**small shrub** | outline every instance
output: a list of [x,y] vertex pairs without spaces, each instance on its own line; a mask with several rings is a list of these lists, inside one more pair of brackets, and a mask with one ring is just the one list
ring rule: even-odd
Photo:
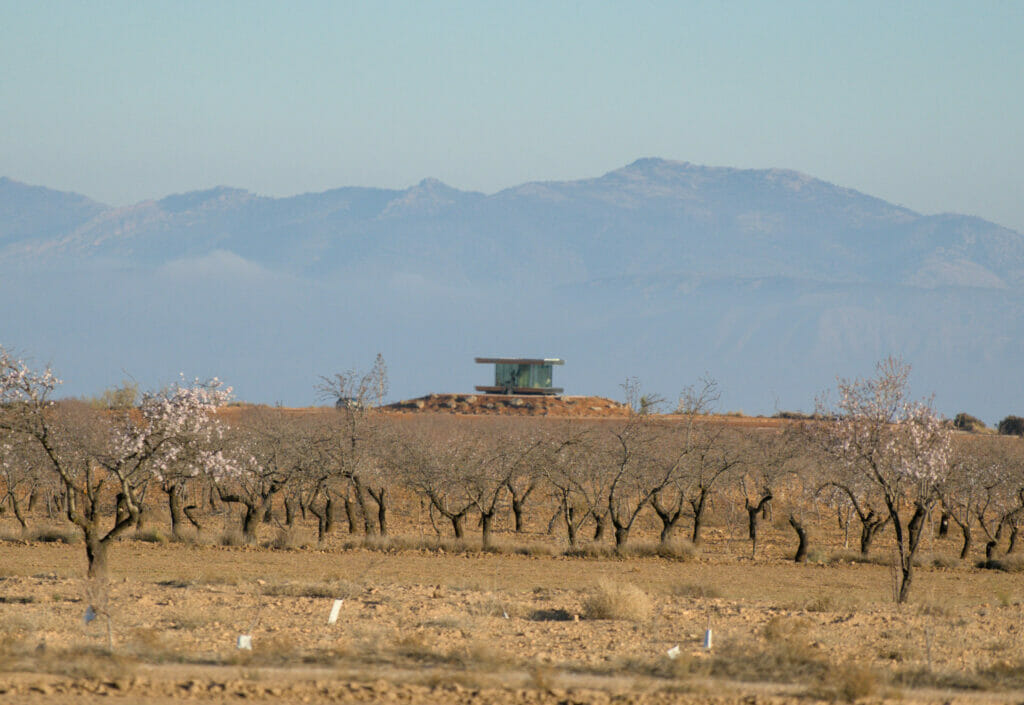
[[933,555],[930,560],[932,567],[950,569],[959,567],[962,565],[962,561],[958,557],[942,555]]
[[564,609],[539,609],[530,613],[529,619],[533,621],[574,621],[574,615]]
[[866,555],[854,550],[842,550],[829,555],[826,561],[827,564],[832,565],[842,563],[849,563],[870,564],[887,566],[892,564],[892,557],[881,553],[874,553]]
[[605,544],[589,543],[575,545],[565,550],[562,554],[567,557],[582,558],[608,558],[617,555],[614,547]]
[[833,612],[837,610],[836,602],[832,596],[825,594],[816,597],[807,602],[804,608],[809,612],[816,613],[824,613]]
[[1024,418],[1018,416],[1010,415],[999,421],[997,428],[999,434],[1006,435],[1011,435],[1024,436]]
[[998,570],[1009,573],[1015,573],[1024,572],[1024,556],[1020,556],[1012,555],[986,561],[984,560],[978,563],[978,567],[983,568]]
[[692,559],[698,555],[698,547],[688,540],[679,538],[661,542],[657,545],[656,554],[660,557],[673,560],[682,561],[687,561]]
[[805,618],[790,618],[777,616],[769,620],[761,630],[761,636],[770,643],[775,642],[804,640],[811,624]]
[[21,530],[11,530],[7,528],[0,530],[0,542],[20,543],[26,540],[25,532]]
[[163,544],[167,543],[170,539],[161,530],[153,528],[135,532],[132,536],[133,540],[150,543]]
[[703,584],[687,583],[671,585],[670,594],[675,597],[706,599],[714,599],[722,596],[720,591],[715,587]]
[[824,681],[835,695],[848,702],[854,701],[872,696],[879,687],[879,679],[877,673],[865,665],[849,662],[830,668],[824,677]]
[[242,531],[236,528],[229,528],[222,533],[219,541],[220,545],[228,547],[236,547],[245,546],[249,543]]
[[80,531],[76,528],[68,526],[44,526],[28,532],[26,536],[26,540],[48,543],[56,543],[73,544],[83,540]]
[[262,595],[276,597],[296,597],[342,599],[350,598],[361,592],[360,588],[353,583],[343,580],[323,582],[300,582],[270,583],[259,587]]
[[987,430],[986,424],[979,419],[965,412],[960,412],[953,418],[953,426],[958,429],[968,432],[974,433]]
[[303,547],[299,532],[293,528],[289,527],[285,527],[278,530],[277,534],[273,540],[269,542],[268,547],[277,550],[295,550]]
[[584,615],[589,619],[614,619],[632,621],[640,621],[648,618],[652,610],[652,604],[650,598],[638,587],[630,583],[615,582],[603,579],[584,601],[583,608]]

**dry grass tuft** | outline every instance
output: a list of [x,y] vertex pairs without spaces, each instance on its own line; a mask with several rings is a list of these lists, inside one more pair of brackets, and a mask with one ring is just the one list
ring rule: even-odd
[[997,570],[1009,573],[1015,573],[1024,572],[1024,555],[1011,555],[988,561],[983,561],[977,565],[978,567]]
[[159,529],[154,528],[152,529],[138,530],[132,534],[131,539],[137,541],[159,544],[165,544],[169,542],[170,538],[164,532]]
[[82,540],[81,532],[75,527],[68,525],[47,525],[28,530],[25,534],[25,540],[47,543],[54,543],[75,544]]
[[794,682],[822,682],[833,667],[826,657],[815,649],[807,638],[809,623],[802,619],[774,617],[762,630],[763,645],[746,643],[726,642],[717,652],[712,660],[711,674],[747,681]]
[[826,564],[831,565],[846,563],[861,564],[869,564],[886,566],[891,565],[892,561],[891,557],[883,555],[880,553],[872,553],[865,555],[858,551],[850,550],[842,550],[830,554],[825,561]]
[[834,665],[826,671],[819,686],[814,689],[813,695],[822,699],[835,700],[841,700],[851,702],[870,697],[878,691],[880,684],[880,678],[876,671],[865,665],[852,662],[848,662],[838,665]]
[[342,580],[323,582],[296,582],[270,583],[259,587],[259,591],[262,595],[277,597],[296,597],[346,599],[360,593],[361,589],[353,583]]
[[633,584],[606,580],[602,580],[584,601],[583,606],[584,616],[589,619],[609,619],[633,621],[641,621],[650,617],[652,610],[652,602],[645,592]]
[[722,594],[718,589],[710,585],[693,583],[683,583],[679,584],[674,584],[670,587],[669,592],[673,597],[683,598],[712,599],[721,598]]
[[218,543],[223,546],[228,547],[240,547],[249,545],[249,542],[240,529],[236,528],[228,528],[220,535]]
[[301,532],[292,527],[283,527],[278,530],[273,540],[266,544],[268,548],[279,550],[296,550],[306,548],[308,544],[303,541]]
[[613,547],[609,545],[594,543],[583,543],[570,547],[563,552],[563,556],[577,558],[608,558],[618,555]]

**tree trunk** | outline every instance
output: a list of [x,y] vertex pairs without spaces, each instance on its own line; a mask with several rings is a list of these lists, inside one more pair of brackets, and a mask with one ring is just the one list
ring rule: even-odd
[[199,521],[196,517],[194,513],[197,508],[196,505],[187,505],[181,509],[189,521],[196,529],[197,531],[201,531],[202,527]]
[[389,530],[387,516],[387,505],[385,496],[382,489],[381,498],[378,504],[378,520],[379,532],[381,536],[388,536]]
[[599,542],[603,540],[606,533],[608,520],[607,513],[603,514],[599,514],[596,512],[592,512],[592,514],[597,523],[596,524],[593,539],[595,542]]
[[1009,542],[1007,550],[1007,554],[1011,554],[1015,552],[1018,548],[1017,543],[1019,528],[1017,524],[1014,524],[1011,528],[1011,530],[1009,538]]
[[294,501],[290,498],[286,497],[284,500],[285,518],[285,524],[290,527],[294,525],[295,514]]
[[[325,501],[323,515],[324,533],[329,534],[333,532],[336,514],[335,502],[332,497],[328,496]],[[351,532],[351,522],[350,524],[350,534]]]
[[22,512],[18,499],[13,491],[9,491],[8,494],[13,512],[23,531],[27,530],[27,522]]
[[513,496],[511,503],[511,507],[514,519],[514,530],[516,534],[524,532],[524,516],[523,507],[524,501]]
[[457,514],[450,514],[449,517],[453,530],[456,539],[461,540],[464,538],[464,525],[465,511]]
[[247,543],[254,543],[256,539],[256,533],[260,518],[261,513],[259,507],[249,503],[244,503],[245,510],[243,515],[242,528],[243,535]]
[[861,556],[868,556],[874,539],[880,530],[888,523],[888,519],[883,520],[876,517],[873,511],[861,517],[861,527],[860,550]]
[[564,511],[563,513],[567,530],[567,538],[570,546],[575,548],[577,541],[577,535],[575,519],[575,509],[570,505],[563,505]]
[[960,525],[963,537],[963,542],[960,554],[960,559],[964,560],[968,557],[972,544],[972,531],[969,523],[965,523]]
[[945,511],[941,513],[938,530],[938,538],[944,538],[948,535],[949,527],[950,515]]
[[368,510],[366,496],[366,491],[357,475],[353,475],[352,482],[354,488],[356,501],[363,520],[364,533],[368,536],[376,534],[376,527],[374,523],[372,514]]
[[901,559],[901,571],[902,575],[897,602],[902,605],[907,601],[913,577],[914,558],[920,544],[920,540],[924,527],[927,510],[923,504],[917,503],[912,518],[908,524],[906,542],[905,547],[903,534],[898,515],[890,507],[890,512],[897,537],[897,544]]
[[550,536],[554,533],[554,529],[557,523],[559,518],[565,519],[564,506],[559,506],[550,518],[546,528],[546,535]]
[[348,526],[348,532],[353,535],[357,530],[357,523],[356,510],[350,498],[346,495],[344,499],[344,505]]
[[758,503],[753,504],[745,497],[745,508],[748,514],[748,534],[752,544],[752,549],[751,558],[756,558],[756,553],[758,538],[759,515],[763,517],[763,511],[772,498],[772,494],[764,494]]
[[328,528],[327,511],[317,514],[310,506],[310,511],[316,515],[318,527],[318,543],[322,544],[326,536],[329,532]]
[[703,519],[706,507],[707,491],[702,489],[696,499],[690,500],[691,507],[693,510],[693,526],[691,536],[691,540],[694,545],[698,545],[701,540],[700,534],[703,524]]
[[798,536],[798,545],[796,553],[793,560],[798,563],[806,562],[807,558],[807,553],[808,537],[807,532],[801,521],[792,514],[789,517],[789,522]]
[[387,511],[387,487],[381,487],[375,492],[372,488],[367,488],[370,495],[377,505],[377,523],[380,535],[383,536],[388,536]]
[[119,524],[128,518],[129,514],[126,497],[123,493],[119,492],[116,496],[115,519],[115,524]]
[[492,527],[494,516],[494,510],[489,511],[481,514],[482,546],[485,551],[491,547],[492,533]]
[[614,534],[615,542],[615,546],[618,551],[620,549],[627,543],[630,532],[630,527],[616,524]]
[[317,530],[318,544],[322,544],[327,533],[327,524],[328,504],[326,501],[322,512],[317,509],[314,502],[310,502],[307,506],[308,510],[317,520]]
[[88,563],[87,574],[88,579],[101,581],[106,580],[109,574],[108,569],[108,543],[103,541],[94,529],[83,529]]
[[670,541],[673,532],[682,515],[681,501],[673,510],[671,508],[667,509],[661,506],[656,494],[652,499],[651,505],[662,524],[660,535],[660,540],[663,545]]
[[511,505],[514,521],[514,530],[517,534],[525,531],[524,508],[526,502],[536,486],[536,480],[530,482],[526,489],[521,493],[516,492],[512,482],[507,482],[506,486],[509,491],[511,498]]
[[172,535],[176,536],[180,535],[182,526],[186,520],[183,508],[183,502],[181,494],[181,486],[175,483],[168,487],[164,486],[163,488],[168,498],[168,505],[170,517]]

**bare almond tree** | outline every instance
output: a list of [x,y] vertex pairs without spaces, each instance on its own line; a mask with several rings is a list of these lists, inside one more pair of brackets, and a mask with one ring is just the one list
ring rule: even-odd
[[[386,533],[387,485],[381,481],[384,468],[375,452],[375,447],[383,443],[379,437],[382,427],[381,411],[388,387],[387,369],[382,355],[378,354],[370,371],[351,370],[322,378],[317,388],[322,397],[332,401],[338,413],[325,449],[332,462],[332,473],[344,483],[331,483],[326,487],[339,489],[351,522],[355,521],[357,512],[367,536],[380,531],[380,517],[384,517],[384,529]],[[375,502],[377,511],[371,512],[370,501]],[[352,507],[353,500],[358,510]]]
[[596,434],[593,427],[566,420],[550,430],[545,443],[541,460],[541,471],[548,490],[558,509],[552,521],[560,516],[565,526],[567,539],[570,547],[576,547],[579,540],[579,532],[585,523],[592,517],[602,498],[602,482],[592,468],[593,447]]
[[10,433],[0,434],[0,481],[3,485],[3,497],[0,501],[0,507],[8,503],[23,532],[28,528],[27,513],[32,498],[38,490],[46,484],[40,469],[47,461],[36,444],[31,443],[26,439]]

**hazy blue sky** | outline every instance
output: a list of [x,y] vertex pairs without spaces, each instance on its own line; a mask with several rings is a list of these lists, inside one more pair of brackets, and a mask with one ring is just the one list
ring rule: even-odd
[[595,176],[646,155],[715,165],[792,168],[926,212],[966,211],[1024,231],[1024,2],[859,2],[515,2],[63,2],[0,1],[0,175],[78,192],[115,205],[223,183],[277,196],[349,185],[403,187],[431,175],[459,188],[490,192],[525,181]]

